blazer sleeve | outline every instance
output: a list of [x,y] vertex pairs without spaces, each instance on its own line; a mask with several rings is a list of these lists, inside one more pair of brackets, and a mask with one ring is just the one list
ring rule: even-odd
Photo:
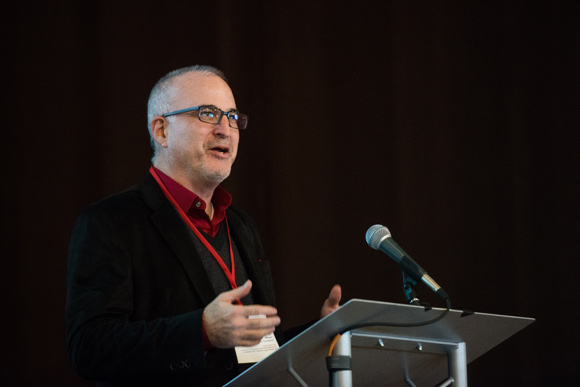
[[[88,379],[104,381],[137,380],[144,377],[166,376],[189,372],[204,368],[204,354],[201,330],[202,308],[182,313],[149,319],[136,318],[134,286],[134,263],[136,254],[147,254],[135,248],[134,238],[151,238],[148,234],[127,223],[127,211],[103,210],[102,206],[94,206],[79,216],[72,233],[67,270],[67,298],[66,307],[67,343],[70,361],[78,374]],[[142,233],[140,237],[133,235]]]

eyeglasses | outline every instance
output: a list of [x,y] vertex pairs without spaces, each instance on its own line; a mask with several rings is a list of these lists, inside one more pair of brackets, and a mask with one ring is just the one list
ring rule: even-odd
[[246,129],[248,121],[248,116],[244,114],[240,113],[236,110],[226,112],[212,105],[200,105],[200,106],[169,112],[161,116],[165,117],[198,110],[198,116],[199,120],[205,123],[215,124],[219,124],[223,116],[227,116],[230,127],[238,129]]

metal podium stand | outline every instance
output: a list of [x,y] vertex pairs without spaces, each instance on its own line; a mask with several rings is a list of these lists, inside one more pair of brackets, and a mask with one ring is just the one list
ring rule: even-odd
[[[467,387],[467,364],[530,324],[535,319],[479,313],[469,314],[452,309],[445,318],[433,324],[416,327],[371,327],[351,330],[343,335],[335,347],[335,353],[351,354],[352,383],[349,375],[337,378],[335,385],[343,387],[353,386],[388,386],[401,387],[446,386]],[[337,333],[357,324],[373,322],[382,323],[412,323],[430,320],[443,313],[445,309],[435,308],[427,311],[421,306],[388,303],[353,299],[332,314],[321,320],[284,345],[277,351],[250,368],[226,385],[228,387],[255,386],[275,386],[286,387],[305,386],[316,387],[329,385],[329,377],[325,360],[331,341]]]

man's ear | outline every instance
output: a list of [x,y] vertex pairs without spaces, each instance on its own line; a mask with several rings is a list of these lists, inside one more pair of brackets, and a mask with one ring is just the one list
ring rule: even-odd
[[166,148],[167,146],[167,132],[168,122],[164,117],[160,116],[155,116],[151,122],[150,127],[151,132],[154,139],[161,147]]

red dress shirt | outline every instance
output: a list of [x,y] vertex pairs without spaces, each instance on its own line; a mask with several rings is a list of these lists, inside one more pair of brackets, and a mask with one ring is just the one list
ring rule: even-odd
[[171,194],[179,206],[198,229],[215,238],[219,230],[221,222],[226,218],[226,209],[232,204],[232,196],[223,188],[219,185],[214,192],[212,199],[214,210],[213,218],[210,220],[205,211],[207,204],[198,195],[186,188],[158,169],[153,167],[170,194]]

